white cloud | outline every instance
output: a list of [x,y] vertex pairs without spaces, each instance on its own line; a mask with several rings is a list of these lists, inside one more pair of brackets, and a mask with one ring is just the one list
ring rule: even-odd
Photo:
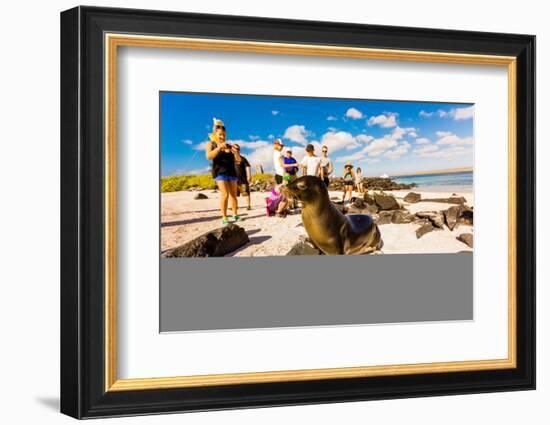
[[413,150],[413,154],[416,156],[427,156],[425,155],[439,150],[439,147],[435,145],[425,145],[420,147]]
[[396,148],[388,151],[383,154],[384,158],[396,159],[408,153],[408,152],[411,147],[411,146],[408,142],[404,141]]
[[469,137],[461,138],[454,134],[450,132],[437,131],[436,134],[439,138],[436,144],[439,145],[450,145],[454,146],[465,145],[473,145],[473,138]]
[[327,118],[328,121],[336,121],[337,119],[337,117],[332,115],[329,115]]
[[271,144],[265,145],[255,149],[255,150],[250,153],[245,154],[245,156],[253,167],[261,164],[264,169],[264,171],[268,172],[273,170],[273,148]]
[[465,120],[473,118],[474,112],[474,106],[469,106],[471,107],[455,108],[451,109],[447,111],[440,109],[437,112],[438,116],[442,118],[452,118],[455,120]]
[[187,145],[192,145],[193,143],[193,141],[189,139],[185,139],[181,141],[183,143]]
[[194,145],[193,148],[195,150],[200,150],[204,151],[206,147],[207,141],[204,141],[198,144],[199,145]]
[[345,116],[352,119],[359,119],[363,118],[363,116],[362,112],[357,109],[352,107],[347,110]]
[[474,113],[474,109],[473,106],[469,106],[471,107],[459,108],[455,109],[453,118],[456,120],[464,120],[473,118]]
[[276,137],[272,134],[271,133],[268,137],[268,139],[273,139]]
[[238,144],[241,148],[252,149],[256,149],[267,146],[271,146],[271,143],[266,141],[260,140],[251,141],[237,140],[228,140],[227,142],[230,144]]
[[372,116],[368,119],[367,123],[369,127],[370,126],[378,125],[382,128],[391,128],[396,126],[397,124],[396,119],[396,115],[394,114],[381,114],[377,116]]
[[384,136],[384,137],[376,139],[369,143],[362,151],[362,152],[367,154],[372,157],[378,156],[385,152],[385,151],[398,145],[398,142],[389,135]]
[[252,140],[259,140],[260,138],[260,136],[254,135],[249,135],[249,139]]
[[285,134],[284,132],[283,138],[305,145],[308,143],[307,138],[311,133],[310,131],[306,130],[305,126],[301,125],[292,125],[286,129]]
[[419,114],[420,117],[423,117],[428,118],[432,116],[433,116],[434,112],[427,112],[423,110],[421,110]]
[[329,153],[334,152],[340,150],[344,148],[348,149],[353,149],[359,147],[360,143],[353,137],[351,133],[341,131],[335,132],[331,132],[329,131],[323,135],[319,143],[328,147]]
[[[239,139],[235,139],[233,140],[227,140],[227,143],[232,144],[238,144],[241,148],[254,149],[272,145],[270,142],[261,140],[252,141],[248,141]],[[206,148],[207,140],[197,145],[193,146],[194,150],[204,151]]]
[[368,143],[373,140],[374,140],[374,137],[364,134],[358,134],[360,135],[356,136],[356,140],[361,143],[365,143],[364,144]]
[[418,145],[425,145],[430,143],[430,140],[426,138],[417,138],[415,142]]
[[399,140],[401,139],[412,130],[415,130],[411,128],[407,128],[395,127],[392,131],[392,133],[388,136],[390,137],[394,140]]
[[277,110],[272,110],[271,113],[274,117],[275,116],[279,114],[281,112]]
[[365,154],[362,152],[356,152],[356,153],[349,155],[343,156],[336,158],[335,162],[338,163],[343,163],[361,160],[361,159],[365,158]]
[[[391,132],[379,138],[374,139],[372,136],[360,134],[355,138],[357,142],[362,142],[363,144],[367,144],[361,151],[362,153],[372,157],[380,156],[390,149],[395,148],[399,145],[399,140],[402,140],[405,135],[409,133],[414,132],[415,128],[407,128],[395,127]],[[398,149],[393,155],[397,156],[405,153],[410,148],[410,144],[405,141],[401,142],[402,149]]]
[[[430,151],[432,152],[425,152],[416,154],[416,156],[431,158],[450,158],[458,156],[467,155],[472,155],[472,148],[467,148],[463,146],[452,146],[445,149]],[[436,145],[432,147],[438,148]]]

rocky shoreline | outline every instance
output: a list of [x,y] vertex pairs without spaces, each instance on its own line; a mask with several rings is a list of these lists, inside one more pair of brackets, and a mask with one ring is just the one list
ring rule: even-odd
[[[402,190],[411,189],[418,186],[415,183],[405,184],[398,183],[390,178],[374,177],[364,177],[361,181],[365,190],[383,191],[396,190]],[[270,191],[274,184],[274,180],[254,180],[253,178],[250,188],[252,192],[265,192]],[[329,187],[329,191],[336,191],[343,190],[344,186],[344,179],[341,177],[331,177]],[[200,192],[206,190],[205,188],[198,186],[193,186],[188,189],[188,191]]]

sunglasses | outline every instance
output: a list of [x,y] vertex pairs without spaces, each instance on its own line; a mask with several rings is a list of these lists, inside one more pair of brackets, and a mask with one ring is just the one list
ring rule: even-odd
[[323,153],[327,153],[329,151],[325,150],[322,150]]
[[225,126],[216,126],[215,129],[221,129],[225,131],[226,130]]

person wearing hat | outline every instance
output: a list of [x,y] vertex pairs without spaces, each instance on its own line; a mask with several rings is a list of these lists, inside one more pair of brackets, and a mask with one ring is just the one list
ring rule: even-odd
[[353,191],[355,176],[353,169],[353,165],[348,161],[345,165],[344,168],[343,179],[344,177],[344,189],[343,202],[345,205],[346,195],[349,192],[349,202],[351,202]]
[[275,180],[276,184],[283,184],[283,178],[285,174],[285,170],[282,152],[284,145],[280,139],[276,139],[274,142],[273,161],[274,170],[275,174]]
[[236,168],[236,157],[238,153],[235,148],[226,142],[226,130],[224,124],[220,119],[213,118],[213,132],[208,135],[210,139],[205,146],[206,158],[212,162],[212,174],[220,192],[220,208],[222,216],[222,224],[228,224],[229,220],[227,214],[228,201],[231,200],[231,208],[233,212],[233,221],[239,221],[238,211],[237,188],[238,178]]
[[324,179],[323,167],[321,165],[321,159],[315,155],[314,148],[313,144],[308,144],[305,149],[306,151],[306,156],[302,160],[300,164],[302,168],[302,175],[315,176]]

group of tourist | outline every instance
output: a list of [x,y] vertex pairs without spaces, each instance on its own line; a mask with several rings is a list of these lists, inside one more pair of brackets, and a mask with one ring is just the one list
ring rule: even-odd
[[[228,205],[230,200],[233,221],[239,221],[237,196],[241,195],[246,198],[247,209],[251,210],[250,188],[251,178],[251,166],[248,160],[240,154],[240,145],[227,143],[225,126],[221,120],[214,118],[213,132],[209,135],[210,139],[206,145],[206,158],[212,162],[212,173],[220,194],[220,206],[223,224],[230,223],[227,214]],[[308,144],[305,149],[306,153],[300,164],[293,156],[291,147],[286,147],[280,139],[276,139],[273,144],[273,166],[275,174],[275,184],[266,200],[266,206],[268,213],[281,217],[285,217],[289,208],[295,208],[291,201],[284,195],[283,186],[302,175],[315,176],[320,178],[328,188],[334,169],[333,163],[328,156],[328,146],[322,146],[321,156],[316,156],[314,145]],[[346,204],[346,196],[351,201],[354,185],[359,193],[363,192],[361,167],[354,171],[353,165],[349,162],[345,164],[343,173],[344,183],[343,203]]]

